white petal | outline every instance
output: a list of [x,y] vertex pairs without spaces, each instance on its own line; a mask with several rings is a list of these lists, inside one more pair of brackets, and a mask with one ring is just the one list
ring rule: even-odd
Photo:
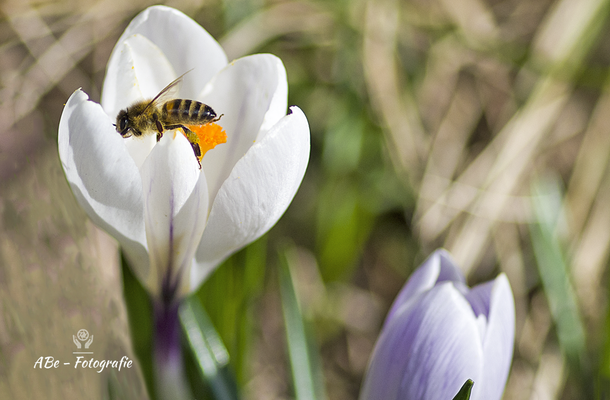
[[273,226],[284,212],[292,200],[303,178],[309,157],[310,143],[309,127],[305,116],[299,108],[291,107],[292,113],[284,117],[273,127],[265,138],[253,145],[248,153],[237,163],[215,198],[203,237],[196,254],[197,268],[193,270],[193,282],[200,282],[222,261],[232,253],[258,238]]
[[[135,17],[116,43],[120,44],[133,34],[140,34],[156,45],[171,63],[175,72],[179,75],[192,69],[194,70],[185,76],[181,94],[185,98],[195,99],[207,82],[228,63],[223,49],[209,33],[189,17],[177,10],[164,6],[153,6],[148,8]],[[111,57],[111,62],[118,49],[114,48]]]
[[101,100],[101,105],[109,116],[116,119],[116,116],[120,110],[136,101],[144,98],[136,79],[134,64],[134,58],[131,46],[127,45],[124,41],[116,45],[113,53],[107,65],[107,69],[103,85]]
[[286,114],[287,104],[287,84],[285,68],[279,58],[265,53],[242,58],[234,61],[213,78],[199,98],[214,109],[218,115],[224,114],[218,123],[227,131],[227,143],[223,144],[206,154],[202,163],[209,185],[212,200],[236,163],[256,141],[262,140],[268,129],[275,124]]
[[484,378],[480,383],[478,391],[473,391],[473,395],[472,400],[480,400],[484,399],[495,400],[501,399],[511,365],[513,352],[515,329],[515,311],[512,291],[506,275],[500,274],[495,280],[491,291],[487,329],[483,342],[483,348],[485,360],[485,369]]
[[167,131],[142,166],[142,182],[144,193],[144,207],[146,226],[146,234],[149,246],[151,273],[145,281],[147,287],[153,295],[173,299],[186,293],[189,288],[190,269],[196,248],[201,238],[208,212],[208,196],[205,175],[200,172],[197,161],[190,144],[179,130]]
[[114,128],[111,121],[98,103],[90,102],[84,92],[77,90],[69,98],[62,114],[59,126],[58,143],[60,159],[68,181],[79,203],[93,221],[117,239],[124,249],[134,268],[135,275],[142,276],[148,273],[148,259],[144,223],[142,186],[138,169],[126,150],[121,138]]
[[129,106],[135,102],[154,98],[163,88],[177,77],[176,73],[171,64],[162,51],[149,39],[139,34],[134,34],[117,43],[109,61],[103,89],[102,102],[105,111],[112,117],[116,117],[119,111]]
[[156,136],[155,134],[151,134],[147,135],[143,135],[142,137],[135,137],[133,136],[123,139],[126,148],[132,158],[136,164],[138,168],[141,168],[144,162],[150,153],[157,143]]
[[467,379],[472,379],[477,383],[482,375],[483,355],[481,344],[473,313],[468,303],[454,287],[451,283],[445,283],[431,289],[409,307],[401,309],[390,323],[384,327],[374,350],[361,393],[360,400],[377,399],[451,399]]

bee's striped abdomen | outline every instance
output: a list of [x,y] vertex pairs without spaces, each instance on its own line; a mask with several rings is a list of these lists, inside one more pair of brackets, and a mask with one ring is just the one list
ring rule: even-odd
[[197,125],[202,125],[212,121],[216,118],[216,114],[212,108],[207,105],[197,101],[184,99],[175,99],[166,102],[162,107],[162,120],[166,123],[179,123]]

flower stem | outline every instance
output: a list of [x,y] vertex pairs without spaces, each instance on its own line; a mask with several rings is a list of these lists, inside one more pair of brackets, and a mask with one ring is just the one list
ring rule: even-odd
[[178,308],[179,304],[168,304],[164,302],[154,302],[155,324],[154,352],[155,372],[155,387],[158,400],[177,399],[175,400],[191,399],[192,397],[190,390],[184,371],[183,359],[180,342],[180,327],[178,313]]

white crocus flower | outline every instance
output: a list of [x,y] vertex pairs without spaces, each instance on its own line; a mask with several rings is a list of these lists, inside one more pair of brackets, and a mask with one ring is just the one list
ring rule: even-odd
[[[115,237],[121,244],[137,276],[153,297],[166,303],[175,302],[197,288],[215,268],[232,253],[258,238],[274,225],[289,205],[302,181],[309,158],[310,136],[307,120],[299,108],[292,106],[287,116],[287,84],[285,68],[277,57],[267,54],[248,56],[229,63],[220,45],[198,24],[177,10],[162,6],[155,6],[145,10],[131,22],[112,51],[104,82],[101,105],[90,101],[84,91],[76,90],[67,102],[60,121],[58,141],[60,158],[69,183],[78,201],[94,222]],[[176,98],[193,99],[211,106],[222,118],[217,123],[226,131],[227,141],[206,153],[199,166],[190,144],[180,130],[166,131],[159,143],[153,134],[143,138],[122,138],[113,125],[118,112],[135,102],[151,99],[169,83],[188,70]]]

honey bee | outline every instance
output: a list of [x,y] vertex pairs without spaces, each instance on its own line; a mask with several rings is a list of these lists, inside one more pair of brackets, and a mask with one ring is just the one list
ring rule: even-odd
[[[201,159],[206,151],[218,144],[226,142],[226,135],[222,129],[213,123],[218,121],[223,115],[218,116],[211,107],[198,101],[185,99],[172,99],[172,95],[180,84],[185,73],[170,83],[151,100],[138,101],[118,113],[116,120],[116,130],[124,138],[133,137],[141,137],[155,133],[159,142],[165,130],[169,130],[181,128],[191,145],[201,168]],[[201,128],[212,123],[223,136],[211,144],[203,144],[204,148],[202,152],[201,144],[202,138]]]

